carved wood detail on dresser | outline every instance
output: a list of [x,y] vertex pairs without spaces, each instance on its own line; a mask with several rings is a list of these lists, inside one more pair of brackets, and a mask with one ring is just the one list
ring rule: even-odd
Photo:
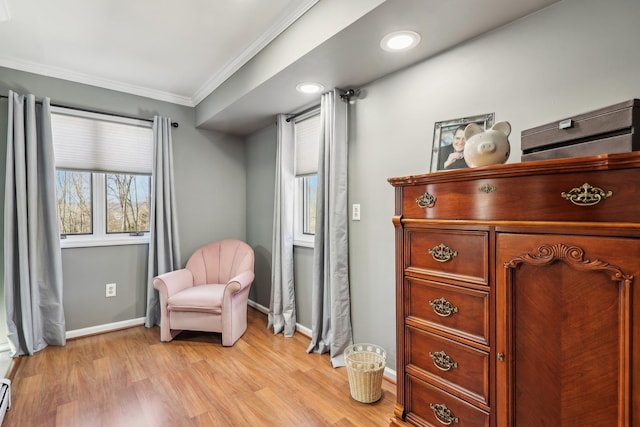
[[497,427],[526,426],[640,426],[640,291],[634,289],[640,270],[640,153],[631,153],[520,163],[388,179],[395,190],[397,354],[397,404],[390,425]]

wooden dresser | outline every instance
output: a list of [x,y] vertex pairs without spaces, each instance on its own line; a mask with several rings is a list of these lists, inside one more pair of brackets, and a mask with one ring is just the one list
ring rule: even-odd
[[640,289],[633,289],[640,274],[640,152],[503,165],[388,179],[395,188],[397,335],[397,403],[391,425],[451,426],[596,427],[640,426]]

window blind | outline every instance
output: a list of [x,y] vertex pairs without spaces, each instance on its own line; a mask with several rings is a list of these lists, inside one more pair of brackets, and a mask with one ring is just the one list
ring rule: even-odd
[[315,114],[298,120],[294,123],[295,151],[295,175],[300,176],[316,174],[318,169],[318,156],[320,132],[320,115],[317,111]]
[[57,107],[52,107],[52,128],[55,159],[57,168],[65,169],[121,173],[152,174],[153,139],[151,124],[142,120],[130,119]]

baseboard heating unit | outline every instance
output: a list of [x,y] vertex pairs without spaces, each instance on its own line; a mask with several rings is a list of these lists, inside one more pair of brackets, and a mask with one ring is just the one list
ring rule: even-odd
[[10,385],[11,383],[9,379],[0,379],[0,425],[2,424],[6,411],[10,409],[11,403],[11,390]]

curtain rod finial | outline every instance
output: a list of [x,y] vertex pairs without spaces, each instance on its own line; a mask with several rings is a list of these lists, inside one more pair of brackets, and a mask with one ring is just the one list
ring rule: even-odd
[[355,100],[360,96],[360,89],[358,89],[350,88],[340,95],[340,98],[345,102],[351,104],[355,104]]

